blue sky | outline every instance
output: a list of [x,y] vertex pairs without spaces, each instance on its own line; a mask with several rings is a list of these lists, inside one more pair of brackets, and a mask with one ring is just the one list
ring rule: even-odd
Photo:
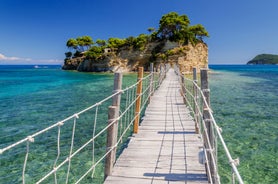
[[64,53],[68,51],[66,45],[66,41],[70,38],[75,38],[79,36],[88,35],[92,37],[95,41],[98,39],[107,39],[111,37],[125,38],[129,36],[137,36],[142,33],[148,33],[146,28],[153,27],[158,27],[161,16],[173,11],[182,14],[186,14],[191,21],[191,25],[198,24],[203,24],[211,36],[205,40],[209,47],[209,64],[244,64],[258,54],[265,53],[274,54],[278,54],[278,13],[277,9],[278,5],[278,0],[254,0],[250,1],[236,0],[225,1],[221,0],[134,0],[47,0],[0,0],[0,64],[63,64]]

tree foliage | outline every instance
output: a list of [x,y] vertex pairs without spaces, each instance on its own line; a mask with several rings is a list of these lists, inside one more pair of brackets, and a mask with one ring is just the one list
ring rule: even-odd
[[96,43],[99,47],[103,47],[106,46],[106,41],[105,40],[97,39]]
[[209,35],[205,28],[200,24],[195,25],[189,27],[189,32],[194,35],[191,35],[197,39],[201,40],[202,42],[203,38],[204,37],[208,37]]
[[71,53],[73,52],[66,52],[65,55],[67,59],[71,58],[73,54]]
[[67,41],[67,44],[66,44],[68,48],[73,49],[79,52],[83,52],[89,49],[93,43],[93,41],[91,37],[89,36],[83,36],[79,37],[75,38],[77,39],[71,38]]
[[125,42],[125,40],[124,39],[116,38],[109,38],[108,41],[108,47],[113,48],[118,48],[124,46]]
[[149,36],[145,34],[140,34],[136,39],[135,37],[134,46],[135,48],[141,50],[141,51],[145,49],[145,47],[148,42],[148,40]]
[[102,55],[104,51],[104,48],[103,47],[93,46],[88,50],[89,51],[85,53],[85,56],[89,59],[96,60],[100,58],[101,58]]
[[[145,34],[141,34],[136,37],[131,36],[125,39],[115,38],[109,38],[107,41],[98,39],[95,44],[90,36],[85,36],[77,37],[76,39],[72,38],[69,39],[66,44],[70,50],[75,50],[75,54],[70,54],[71,52],[65,53],[67,59],[71,58],[72,56],[76,57],[85,55],[88,58],[95,60],[101,58],[104,52],[104,48],[112,48],[115,52],[122,47],[126,47],[130,49],[141,50],[141,51],[145,49],[147,44],[151,41],[163,41],[160,43],[165,43],[166,40],[177,42],[183,45],[190,43],[195,44],[198,42],[203,42],[203,38],[209,36],[209,35],[205,28],[200,24],[195,25],[191,26],[189,18],[185,15],[180,15],[175,12],[170,12],[170,13],[163,15],[159,22],[159,27],[156,32],[156,29],[151,27],[147,29],[150,35]],[[156,55],[160,53],[163,44],[159,44],[158,46],[153,49],[152,54],[155,60]],[[166,53],[160,57],[168,57],[170,53]]]
[[76,39],[72,38],[71,38],[67,41],[66,46],[70,49],[77,49],[78,47],[78,43]]
[[187,16],[185,15],[183,15],[179,16],[176,12],[172,12],[162,16],[162,17],[159,23],[158,36],[159,37],[162,39],[168,39],[172,41],[177,41],[179,38],[179,33],[183,32],[187,30],[190,23],[190,22]]
[[205,29],[201,24],[190,26],[190,22],[189,18],[185,15],[179,15],[175,12],[171,12],[161,17],[159,24],[159,28],[157,33],[156,34],[157,38],[165,40],[168,40],[178,42],[183,42],[184,44],[188,44],[189,42],[194,43],[199,42],[197,41],[202,41],[204,36],[208,37],[209,35],[207,31]]
[[155,28],[151,27],[150,27],[147,29],[149,33],[151,33],[155,31]]

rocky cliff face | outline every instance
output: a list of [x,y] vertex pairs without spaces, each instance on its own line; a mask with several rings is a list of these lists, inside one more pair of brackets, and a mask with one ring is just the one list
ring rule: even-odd
[[150,62],[154,63],[155,67],[159,67],[160,64],[169,63],[175,63],[179,64],[182,72],[192,72],[192,67],[201,68],[208,68],[208,49],[207,45],[203,43],[199,43],[194,46],[190,44],[189,45],[181,46],[175,42],[168,42],[154,42],[147,44],[144,50],[137,50],[129,48],[120,48],[117,52],[113,52],[105,53],[101,59],[95,61],[89,60],[84,57],[73,58],[66,61],[62,69],[69,70],[75,70],[87,72],[104,72],[108,71],[115,72],[124,72],[135,71],[140,66],[144,66],[145,69],[147,69]]
[[186,50],[187,51],[183,54],[185,55],[178,56],[177,60],[176,60],[180,67],[180,70],[185,73],[192,72],[193,68],[195,67],[199,72],[200,68],[208,68],[208,49],[207,45],[203,43],[200,43],[194,46],[192,45],[185,46]]

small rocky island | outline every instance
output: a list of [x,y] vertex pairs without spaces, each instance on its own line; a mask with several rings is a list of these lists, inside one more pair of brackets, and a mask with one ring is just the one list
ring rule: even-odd
[[66,56],[63,67],[64,70],[75,70],[83,72],[125,72],[136,71],[139,66],[143,66],[147,70],[151,61],[157,69],[161,64],[170,63],[177,63],[180,65],[182,72],[191,72],[193,67],[200,68],[208,68],[208,46],[203,42],[203,37],[209,37],[208,33],[204,27],[200,24],[194,25],[190,25],[190,19],[185,15],[179,15],[175,12],[171,12],[161,17],[159,24],[159,27],[157,31],[153,28],[148,28],[149,34],[141,34],[136,37],[131,36],[125,39],[115,38],[110,38],[107,40],[103,40],[97,39],[95,43],[90,36],[84,36],[76,38],[77,39],[72,38],[67,41],[67,46],[70,51],[65,53]]
[[258,55],[250,61],[247,62],[248,65],[257,65],[259,64],[264,65],[268,64],[273,65],[278,65],[278,55],[268,54],[261,54],[259,55]]

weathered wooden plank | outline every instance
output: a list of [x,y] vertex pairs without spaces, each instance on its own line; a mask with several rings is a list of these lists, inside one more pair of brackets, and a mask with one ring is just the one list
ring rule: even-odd
[[189,184],[202,183],[208,183],[205,171],[205,167],[198,162],[198,155],[199,149],[202,145],[200,138],[195,132],[195,124],[189,110],[183,103],[183,98],[180,96],[179,85],[177,77],[171,69],[167,74],[166,78],[159,89],[153,95],[142,122],[139,128],[139,133],[132,136],[128,146],[122,153],[115,165],[111,176],[108,176],[105,182],[107,184],[136,184],[151,183],[155,184],[174,183],[185,183]]

